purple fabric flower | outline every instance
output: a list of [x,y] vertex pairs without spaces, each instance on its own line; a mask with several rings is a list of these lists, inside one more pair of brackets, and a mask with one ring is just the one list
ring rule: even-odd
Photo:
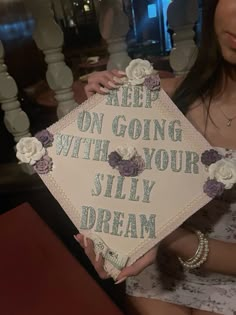
[[208,150],[206,150],[206,151],[202,153],[201,157],[201,161],[204,165],[209,166],[214,163],[217,162],[217,161],[222,159],[222,157],[216,150],[212,149]]
[[223,183],[219,182],[214,179],[208,179],[204,185],[203,188],[204,193],[206,193],[210,198],[214,198],[221,195],[224,191],[225,185]]
[[148,89],[152,91],[156,90],[160,90],[160,79],[159,75],[152,75],[148,77],[147,77],[144,82],[144,84]]
[[42,144],[45,148],[51,146],[53,142],[54,138],[53,134],[52,134],[46,129],[44,130],[43,130],[35,134],[35,136]]
[[110,153],[108,157],[108,162],[110,166],[114,168],[117,167],[122,158],[121,157],[116,151],[114,151]]
[[123,160],[119,162],[118,169],[121,176],[134,177],[138,175],[139,171],[137,163],[133,160]]
[[141,156],[137,155],[134,159],[132,159],[135,163],[137,166],[138,170],[138,174],[142,173],[144,171],[145,167],[145,162]]
[[44,175],[48,173],[52,170],[53,163],[51,158],[47,155],[44,155],[39,161],[38,160],[34,166],[34,168],[38,174]]

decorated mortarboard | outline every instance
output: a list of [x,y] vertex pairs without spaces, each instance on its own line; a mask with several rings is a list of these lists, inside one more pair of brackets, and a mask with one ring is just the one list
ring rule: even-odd
[[123,268],[132,264],[213,198],[234,184],[234,180],[223,176],[221,171],[225,172],[225,164],[229,172],[235,169],[235,160],[221,156],[212,148],[201,134],[195,129],[161,88],[159,76],[148,61],[137,59],[132,61],[125,71],[127,75],[118,89],[111,90],[108,95],[95,95],[49,128],[38,133],[34,137],[21,139],[17,145],[17,156],[20,161],[32,165],[55,198],[81,233],[93,240],[96,252],[102,254],[105,260],[105,269],[115,279]]

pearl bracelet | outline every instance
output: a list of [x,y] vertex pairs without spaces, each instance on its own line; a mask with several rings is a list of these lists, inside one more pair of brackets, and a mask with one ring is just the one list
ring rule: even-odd
[[194,231],[194,232],[198,238],[199,242],[197,250],[193,257],[185,261],[178,257],[178,259],[182,266],[187,269],[193,269],[198,268],[203,264],[204,264],[208,257],[209,251],[209,245],[208,240],[202,232],[195,230]]

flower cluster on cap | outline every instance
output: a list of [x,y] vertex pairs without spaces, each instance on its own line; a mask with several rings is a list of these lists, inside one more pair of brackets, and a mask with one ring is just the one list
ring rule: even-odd
[[161,87],[160,82],[160,78],[156,71],[153,68],[153,67],[149,61],[140,59],[135,59],[130,62],[130,63],[126,69],[127,82],[132,85],[134,86],[143,84],[145,87],[151,91],[155,91],[156,90],[160,91]]
[[203,187],[203,191],[211,198],[214,198],[222,195],[225,189],[231,189],[236,182],[236,159],[231,156],[227,155],[225,157],[221,155],[214,149],[210,149],[202,153],[201,160],[202,164],[204,164],[209,174],[209,176]]
[[120,146],[114,151],[109,154],[108,158],[108,162],[111,167],[118,170],[121,176],[126,177],[135,177],[137,176],[144,171],[145,167],[145,163],[141,156],[138,155],[136,150],[134,147],[128,146]]
[[35,137],[27,137],[20,139],[16,146],[17,152],[16,156],[21,163],[27,163],[34,167],[35,171],[39,174],[43,175],[47,174],[52,171],[53,165],[52,159],[48,155],[47,148],[53,145],[54,137],[49,131],[45,129],[35,134]]

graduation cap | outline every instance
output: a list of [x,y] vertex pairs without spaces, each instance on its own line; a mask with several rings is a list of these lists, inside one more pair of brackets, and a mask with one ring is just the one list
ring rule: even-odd
[[217,160],[217,154],[203,137],[191,124],[161,88],[159,78],[148,61],[139,59],[132,61],[126,71],[127,77],[119,88],[113,90],[107,95],[97,95],[93,96],[55,124],[31,138],[24,138],[17,144],[17,156],[22,162],[31,164],[41,177],[43,181],[80,232],[94,241],[95,251],[101,253],[105,259],[105,268],[115,280],[121,269],[133,263],[179,226],[188,218],[210,201],[221,187],[214,186],[202,158]]

